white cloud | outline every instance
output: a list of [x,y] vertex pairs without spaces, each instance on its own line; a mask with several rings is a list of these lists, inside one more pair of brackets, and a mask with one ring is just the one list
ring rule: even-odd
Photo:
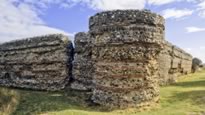
[[122,9],[143,9],[145,7],[146,1],[147,0],[81,0],[81,2],[83,2],[89,6],[90,8],[100,10],[107,10]]
[[185,9],[181,9],[181,10],[173,8],[171,9],[167,9],[163,11],[162,12],[163,17],[166,19],[172,18],[175,19],[184,17],[189,16],[193,14],[193,10]]
[[[26,37],[30,37],[35,36],[49,34],[60,33],[64,34],[69,35],[69,34],[62,30],[56,28],[48,27],[44,21],[39,17],[39,10],[37,10],[37,8],[32,5],[22,2],[17,5],[14,3],[19,2],[16,0],[1,0],[0,3],[0,12],[1,10],[0,17],[0,36],[1,34],[0,42],[10,41],[11,40],[18,39]],[[26,0],[28,1],[30,0]]]
[[185,48],[185,51],[190,52],[192,51],[192,48]]
[[200,17],[205,18],[205,0],[203,0],[196,6],[198,6],[199,14]]
[[174,2],[179,1],[181,0],[148,0],[148,4],[158,5],[162,5]]
[[201,0],[201,1],[198,5],[200,9],[205,9],[205,0]]
[[83,3],[88,4],[86,5],[93,9],[104,10],[123,9],[142,9],[144,8],[146,4],[153,5],[163,5],[175,2],[179,2],[183,1],[188,2],[195,2],[195,0],[68,0],[66,1],[71,1],[75,3],[77,2],[78,3]]
[[1,35],[0,42],[3,42],[15,39],[19,39],[21,38],[35,36],[54,33],[58,33],[69,34],[62,30],[55,28],[47,26],[45,21],[41,19],[39,15],[45,14],[44,13],[44,12],[50,5],[54,4],[59,6],[60,7],[64,8],[68,8],[74,5],[79,4],[85,5],[93,9],[99,10],[103,10],[124,9],[143,9],[146,3],[146,0],[0,0],[0,35]]
[[[193,57],[196,57],[200,59],[205,63],[205,52],[204,54],[205,50],[205,47],[203,46],[195,48],[186,48],[186,51],[191,54],[192,54]],[[191,49],[192,50],[187,50],[187,49]]]
[[200,12],[199,10],[199,15],[200,17],[205,18],[205,10],[201,10]]
[[188,33],[199,32],[205,31],[205,28],[193,27],[187,27],[186,29]]
[[[144,8],[146,4],[157,5],[162,5],[171,3],[176,2],[184,1],[188,2],[192,2],[195,0],[0,0],[0,36],[1,34],[0,42],[18,38],[27,37],[29,37],[35,35],[40,35],[54,33],[60,33],[69,34],[64,31],[59,29],[47,26],[45,21],[41,19],[39,15],[45,14],[43,12],[53,4],[57,5],[62,8],[69,8],[77,4],[80,4],[91,8],[97,10],[104,10],[125,9],[142,9]],[[191,15],[194,11],[186,9],[179,10],[172,8],[174,9],[168,9],[163,11],[162,13],[165,18],[174,18],[172,19],[180,18]],[[205,8],[205,4],[205,0],[203,0],[204,2],[202,2],[197,6],[201,8],[201,9]],[[205,9],[204,12],[201,11],[200,14],[205,16]],[[189,28],[190,32],[194,31],[194,29],[193,28]]]
[[[104,10],[122,9],[142,9],[144,8],[146,4],[153,5],[163,5],[175,2],[179,2],[183,1],[188,2],[195,2],[195,0],[71,0],[73,2],[78,2],[88,4],[86,5],[93,9]],[[69,1],[70,1],[70,0],[66,0]]]
[[196,0],[147,0],[148,4],[155,5],[163,5],[172,3],[177,2],[183,2],[194,3],[198,1]]
[[205,46],[201,46],[200,48],[201,50],[205,50]]

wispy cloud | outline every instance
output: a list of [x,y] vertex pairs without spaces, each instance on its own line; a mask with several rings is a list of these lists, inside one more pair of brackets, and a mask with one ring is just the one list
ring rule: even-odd
[[198,47],[192,48],[194,47],[190,48],[185,48],[185,50],[191,54],[192,54],[193,57],[196,57],[200,59],[205,63],[205,53],[202,52],[205,52],[205,47],[203,46],[200,47]]
[[[0,3],[0,11],[2,11],[0,14],[0,34],[1,36],[0,41],[3,42],[11,40],[16,39],[27,37],[42,35],[46,34],[61,33],[68,35],[70,35],[70,34],[62,30],[55,28],[47,26],[45,22],[39,16],[41,12],[33,5],[29,4],[25,2],[17,3],[18,0],[1,0]],[[32,0],[26,0],[27,2]]]
[[185,9],[177,9],[173,8],[171,9],[167,9],[163,11],[162,12],[163,17],[167,19],[171,18],[176,19],[184,17],[189,16],[193,14],[193,10]]
[[196,2],[196,0],[68,0],[66,1],[71,1],[76,3],[76,2],[80,3],[84,3],[85,4],[91,8],[93,9],[104,10],[122,9],[142,9],[146,6],[144,5],[163,5],[172,3],[177,2]]
[[146,1],[147,0],[81,0],[81,2],[83,2],[87,4],[90,8],[100,10],[106,10],[121,9],[143,9],[145,7]]
[[205,18],[205,0],[201,0],[201,2],[196,6],[198,6],[199,14],[200,17]]
[[[103,10],[126,9],[144,9],[147,4],[152,5],[162,5],[169,4],[175,2],[196,2],[196,0],[0,0],[0,11],[2,11],[0,14],[0,29],[1,41],[8,41],[8,40],[20,38],[25,37],[29,37],[35,35],[39,35],[53,33],[59,33],[70,34],[62,30],[53,27],[49,27],[44,20],[40,18],[40,15],[43,15],[45,10],[54,4],[60,7],[61,8],[69,8],[77,4],[83,5],[95,10]],[[177,9],[173,8],[171,9],[167,9],[162,12],[162,14],[165,18],[170,19],[168,18],[175,19],[182,18],[193,14],[193,10],[185,9]],[[198,7],[200,7],[200,14],[205,16],[205,0],[200,0],[196,3],[198,3]],[[193,27],[186,30],[189,32],[204,31],[204,29],[200,29],[194,28]]]
[[205,28],[201,28],[192,26],[193,27],[187,27],[186,30],[188,33],[199,32],[205,31]]
[[185,51],[190,52],[192,51],[192,48],[185,48]]
[[148,4],[157,5],[162,5],[174,2],[179,1],[181,0],[148,0]]
[[61,33],[66,34],[70,36],[73,36],[73,34],[68,33],[64,31],[63,30],[48,26],[45,21],[40,18],[40,15],[44,14],[44,11],[52,5],[54,4],[60,7],[61,8],[69,8],[77,4],[81,4],[96,10],[102,10],[123,9],[141,9],[145,8],[146,0],[97,0],[0,0],[0,11],[2,11],[0,14],[0,33],[1,37],[0,41],[3,42],[15,39],[34,36],[47,34],[54,33]]
[[[39,7],[46,8],[50,5],[52,4],[56,4],[61,7],[64,8],[69,8],[77,4],[81,4],[85,5],[90,8],[96,10],[105,10],[122,9],[142,9],[144,8],[147,1],[147,0],[21,0],[21,2],[24,1],[23,2],[31,5],[31,4]],[[13,1],[20,2],[20,0],[19,0],[15,0]]]
[[205,46],[201,46],[200,48],[201,50],[205,50]]

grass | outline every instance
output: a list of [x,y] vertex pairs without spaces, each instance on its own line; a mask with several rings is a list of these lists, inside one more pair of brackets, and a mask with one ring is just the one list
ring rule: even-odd
[[88,94],[80,92],[71,91],[61,92],[49,92],[31,91],[15,89],[0,88],[0,115],[196,115],[205,114],[205,71],[181,77],[178,83],[168,86],[160,88],[161,95],[160,93],[161,98],[160,103],[153,109],[148,109],[145,111],[139,112],[140,110],[133,109],[121,110],[117,110],[110,112],[103,112],[100,107],[90,106],[85,101]]

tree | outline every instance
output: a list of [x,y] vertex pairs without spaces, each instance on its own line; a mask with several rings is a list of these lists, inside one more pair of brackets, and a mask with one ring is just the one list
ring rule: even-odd
[[202,61],[198,58],[194,58],[192,61],[192,72],[195,73],[199,68],[202,64]]

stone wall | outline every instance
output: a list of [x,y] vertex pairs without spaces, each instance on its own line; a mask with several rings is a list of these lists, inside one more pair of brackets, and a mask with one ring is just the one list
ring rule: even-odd
[[0,85],[5,86],[10,86],[14,87],[34,89],[41,90],[53,90],[51,91],[59,90],[64,88],[68,82],[72,67],[71,65],[72,57],[72,52],[73,48],[71,43],[66,36],[60,35],[47,35],[49,36],[33,37],[35,38],[21,40],[5,43],[0,45]]
[[164,46],[164,50],[160,53],[160,57],[158,58],[159,66],[159,84],[161,85],[165,85],[176,82],[179,76],[186,74],[187,74],[191,73],[192,61],[192,56],[176,46],[175,46],[170,43],[166,41],[165,41],[163,45]]
[[75,57],[73,75],[75,80],[71,85],[73,89],[84,90],[92,89],[92,101],[101,105],[111,108],[120,108],[145,106],[157,101],[159,96],[159,84],[164,85],[172,83],[176,81],[178,76],[183,74],[187,74],[191,72],[192,56],[188,54],[184,51],[168,42],[164,38],[164,19],[160,16],[148,11],[128,10],[123,11],[119,10],[115,11],[110,11],[99,13],[90,18],[89,27],[90,29],[88,33],[80,33],[75,36]]
[[93,87],[92,79],[93,69],[93,62],[91,61],[92,51],[92,47],[91,40],[88,34],[86,33],[81,32],[77,34],[76,33],[75,40],[75,54],[74,59],[75,59],[73,63],[73,76],[74,80],[71,84],[71,88],[77,90],[81,90],[88,91],[92,89]]
[[116,11],[110,11],[99,13],[94,16],[90,18],[90,29],[89,33],[92,41],[93,46],[92,53],[92,59],[94,63],[94,71],[93,80],[94,86],[92,98],[92,101],[101,105],[111,108],[116,108],[139,107],[149,105],[153,102],[158,101],[159,97],[159,89],[157,73],[158,68],[157,63],[157,58],[159,54],[162,49],[161,45],[164,40],[164,19],[160,16],[156,14],[152,13],[148,11],[128,10],[122,11],[118,10]]
[[[72,44],[64,35],[53,35],[37,37],[5,43],[0,45],[0,85],[41,90],[50,90],[52,91],[64,89],[67,84],[73,89],[78,90],[91,91],[92,95],[91,99],[93,102],[109,108],[117,108],[140,107],[151,105],[159,100],[159,84],[164,85],[172,83],[176,81],[179,75],[191,73],[192,56],[175,46],[165,40],[164,32],[165,28],[164,25],[165,21],[164,18],[156,14],[146,10],[141,11],[137,10],[117,10],[115,11],[109,11],[98,13],[90,18],[88,33],[78,33],[75,37],[75,47],[74,54]],[[73,55],[75,59],[73,62]]]

